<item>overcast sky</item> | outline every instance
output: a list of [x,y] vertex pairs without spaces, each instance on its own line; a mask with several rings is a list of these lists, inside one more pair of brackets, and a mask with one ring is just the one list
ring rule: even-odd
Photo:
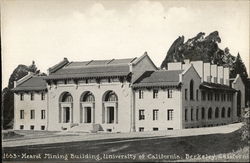
[[249,1],[231,1],[227,0],[223,1],[151,1],[131,1],[123,0],[119,1],[111,0],[98,0],[94,1],[74,0],[4,0],[1,6],[1,12],[2,19],[1,23],[2,37],[3,86],[7,86],[9,77],[15,68],[20,64],[30,65],[34,59],[38,68],[43,72],[47,72],[48,68],[59,62],[65,57],[72,61],[82,61],[96,59],[103,59],[122,58],[139,57],[146,51],[158,67],[161,64],[174,40],[183,35],[185,36],[185,40],[195,36],[200,32],[205,32],[207,35],[216,30],[218,31],[222,41],[219,45],[222,49],[229,47],[231,54],[235,55],[239,52],[249,72],[249,6]]

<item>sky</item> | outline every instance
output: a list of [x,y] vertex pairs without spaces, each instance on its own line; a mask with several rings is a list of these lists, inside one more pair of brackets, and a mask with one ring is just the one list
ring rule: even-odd
[[174,1],[166,0],[142,0],[138,1],[122,0],[118,1],[114,0],[41,0],[3,0],[1,7],[2,63],[2,87],[7,86],[10,75],[19,64],[30,65],[34,59],[38,68],[43,72],[47,73],[47,69],[61,61],[66,57],[71,61],[84,61],[98,59],[127,58],[140,57],[146,51],[155,64],[159,67],[164,59],[168,50],[172,44],[178,37],[183,35],[186,40],[195,36],[200,32],[205,32],[207,35],[214,31],[218,31],[222,41],[218,46],[222,49],[228,46],[231,54],[235,55],[239,52],[247,68],[249,75],[249,48],[250,28],[249,24],[250,16],[250,1],[246,0],[230,1],[231,0],[209,1],[194,1],[188,0],[182,1],[178,0]]

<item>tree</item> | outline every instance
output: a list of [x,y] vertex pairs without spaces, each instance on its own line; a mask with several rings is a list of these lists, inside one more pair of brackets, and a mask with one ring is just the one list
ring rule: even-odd
[[246,83],[246,81],[248,77],[247,71],[245,65],[242,60],[240,54],[238,53],[235,61],[233,65],[232,69],[230,73],[230,78],[235,78],[238,73],[241,77],[244,83]]

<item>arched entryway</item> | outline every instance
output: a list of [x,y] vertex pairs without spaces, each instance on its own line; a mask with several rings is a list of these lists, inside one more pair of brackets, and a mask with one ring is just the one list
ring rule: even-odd
[[208,119],[212,119],[212,109],[211,106],[208,110]]
[[88,91],[87,91],[83,93],[80,98],[80,123],[95,123],[95,98],[92,92]]
[[106,91],[108,92],[105,92],[102,99],[103,101],[103,105],[102,116],[103,114],[102,120],[103,118],[102,122],[105,123],[111,124],[116,123],[118,123],[118,98],[115,92],[111,91]]
[[73,123],[73,99],[72,95],[68,92],[65,92],[61,94],[59,98],[59,123]]

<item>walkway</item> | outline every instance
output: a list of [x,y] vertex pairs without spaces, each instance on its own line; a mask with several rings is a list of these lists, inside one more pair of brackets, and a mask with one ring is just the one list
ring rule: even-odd
[[45,144],[49,144],[67,142],[88,141],[93,140],[112,139],[116,139],[121,138],[127,140],[115,140],[118,141],[134,141],[130,138],[136,138],[136,140],[141,139],[156,139],[170,137],[194,136],[198,135],[219,134],[223,134],[233,132],[239,129],[242,125],[242,123],[237,123],[221,126],[202,128],[198,128],[178,130],[158,131],[143,132],[121,133],[93,133],[71,132],[64,131],[60,132],[52,132],[44,131],[46,132],[26,131],[16,131],[16,133],[24,135],[23,137],[8,139],[3,139],[2,146],[5,147],[11,147],[31,145]]

